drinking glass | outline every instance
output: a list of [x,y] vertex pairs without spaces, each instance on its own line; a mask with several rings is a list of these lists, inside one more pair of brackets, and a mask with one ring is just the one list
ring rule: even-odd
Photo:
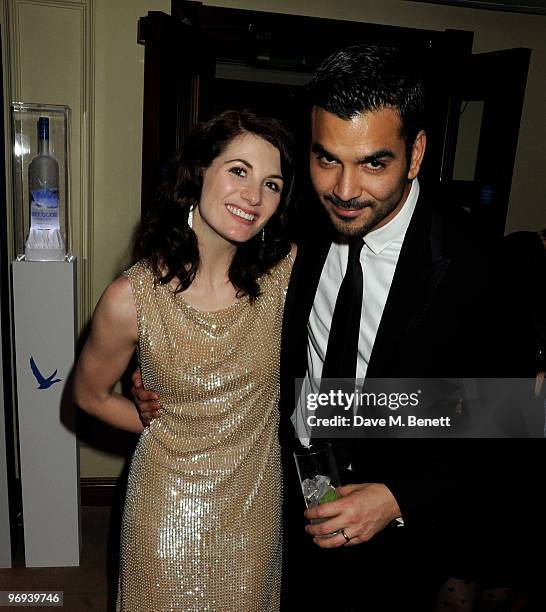
[[[293,453],[306,506],[308,508],[335,500],[339,497],[336,490],[340,483],[337,467],[330,443],[326,442],[319,442],[297,450]],[[321,519],[311,519],[311,523],[317,524],[329,519],[323,518]],[[339,532],[337,531],[323,537],[329,537]]]

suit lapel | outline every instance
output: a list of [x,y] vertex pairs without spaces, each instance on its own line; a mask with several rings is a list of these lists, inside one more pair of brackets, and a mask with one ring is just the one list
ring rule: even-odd
[[307,325],[321,274],[331,243],[331,236],[327,233],[321,233],[308,240],[299,248],[288,288],[285,305],[282,340],[281,361],[285,375],[293,377],[304,377],[307,365]]
[[418,329],[435,295],[449,264],[449,260],[442,255],[442,229],[439,215],[431,213],[421,196],[406,234],[374,344],[366,376],[372,378],[400,374],[392,369],[393,356],[397,355],[408,335]]

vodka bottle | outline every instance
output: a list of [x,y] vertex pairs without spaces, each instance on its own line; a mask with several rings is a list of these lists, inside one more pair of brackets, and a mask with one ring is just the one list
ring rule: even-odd
[[32,160],[29,166],[30,230],[25,246],[25,255],[27,260],[47,261],[52,260],[63,260],[65,255],[65,247],[60,225],[59,176],[59,166],[54,157],[50,154],[49,139],[49,119],[41,116],[38,121],[38,154]]

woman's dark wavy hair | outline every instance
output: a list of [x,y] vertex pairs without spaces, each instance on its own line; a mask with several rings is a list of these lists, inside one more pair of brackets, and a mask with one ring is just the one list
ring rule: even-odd
[[264,139],[279,150],[284,185],[279,206],[265,227],[262,239],[262,231],[247,242],[239,244],[229,270],[229,279],[236,289],[238,298],[248,294],[252,302],[260,295],[259,278],[266,273],[289,252],[290,246],[284,227],[284,214],[292,199],[294,166],[293,155],[293,137],[278,119],[260,116],[249,111],[228,110],[203,123],[197,125],[188,136],[181,155],[176,159],[166,180],[158,190],[151,209],[142,222],[137,232],[134,250],[135,260],[147,259],[159,284],[166,284],[176,277],[179,281],[176,292],[185,291],[194,280],[200,261],[197,238],[187,221],[190,210],[195,209],[200,200],[203,181],[203,172],[227,147],[231,141],[239,135],[252,134]]

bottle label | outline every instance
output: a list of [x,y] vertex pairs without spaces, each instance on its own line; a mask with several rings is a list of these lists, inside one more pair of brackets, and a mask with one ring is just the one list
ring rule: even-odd
[[30,208],[31,214],[31,228],[36,229],[59,229],[60,225],[59,216],[59,196],[58,189],[54,188],[39,188],[41,189],[31,190],[31,204]]

